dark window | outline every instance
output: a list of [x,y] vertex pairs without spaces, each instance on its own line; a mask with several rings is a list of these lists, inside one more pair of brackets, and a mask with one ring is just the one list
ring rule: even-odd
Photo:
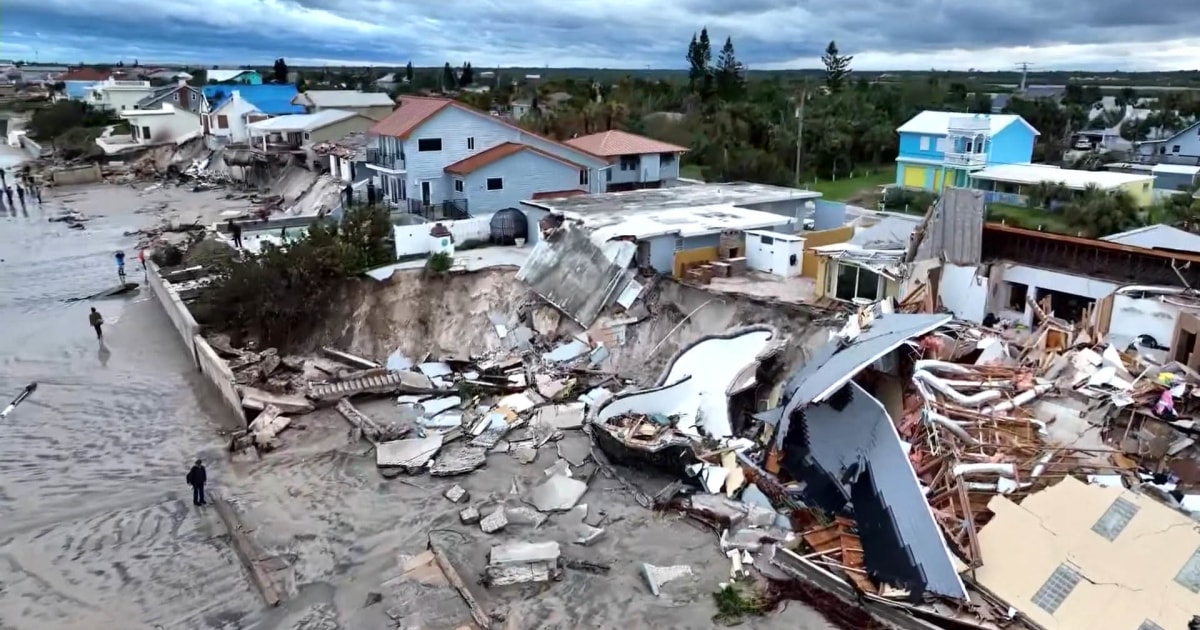
[[850,301],[856,298],[862,298],[874,301],[880,298],[881,280],[879,275],[869,270],[851,264],[839,263],[837,274],[837,283],[835,297],[840,300]]
[[433,152],[442,150],[442,140],[439,138],[424,138],[418,140],[418,152]]
[[1173,145],[1172,150],[1173,153],[1179,153],[1181,149],[1181,145]]
[[760,237],[762,245],[773,245],[774,241],[774,237],[764,236]]
[[589,172],[585,169],[581,169],[579,173],[579,184],[585,186],[589,184]]
[[606,176],[606,181],[610,181],[611,183],[612,177],[612,170],[611,168],[607,168],[606,170],[605,168]]
[[1028,292],[1028,286],[1020,283],[1009,283],[1009,291],[1008,308],[1017,311],[1023,312],[1026,307]]
[[674,163],[676,156],[674,153],[661,153],[660,156],[660,161],[661,165],[668,166]]
[[226,115],[217,115],[217,128],[224,129],[228,128],[228,119]]
[[638,156],[622,156],[620,159],[621,170],[625,171],[628,170],[637,170],[640,161]]
[[143,126],[142,129],[143,138],[148,140],[151,139],[151,134],[150,127],[146,126]]
[[486,189],[490,191],[499,190],[503,189],[503,178],[488,178],[486,182]]
[[475,141],[474,137],[468,137],[467,140],[467,146],[468,150],[474,150],[475,148]]
[[454,182],[454,187],[455,191],[460,193],[464,191],[464,180],[455,179]]

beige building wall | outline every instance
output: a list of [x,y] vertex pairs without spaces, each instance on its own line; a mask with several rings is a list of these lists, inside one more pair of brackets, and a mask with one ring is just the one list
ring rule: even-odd
[[[1200,595],[1175,580],[1186,565],[1194,566],[1195,579],[1200,581],[1200,523],[1145,496],[1122,489],[1086,484],[1068,477],[1052,487],[1027,497],[1020,505],[998,495],[988,505],[997,516],[979,532],[979,539],[984,566],[976,570],[975,581],[1048,630],[1138,630],[1148,620],[1167,630],[1185,628],[1193,615],[1200,614]],[[1077,571],[1081,579],[1052,614],[1033,603],[1036,595],[1059,566],[1065,564]],[[1112,541],[1092,529],[1119,497],[1138,509]]]

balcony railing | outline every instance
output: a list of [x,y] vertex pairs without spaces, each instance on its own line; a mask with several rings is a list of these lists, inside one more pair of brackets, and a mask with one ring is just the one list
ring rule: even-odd
[[970,135],[990,132],[991,126],[991,120],[986,116],[981,115],[977,116],[958,116],[950,118],[948,125],[948,134],[965,134]]
[[367,149],[367,162],[389,170],[398,171],[404,171],[406,168],[404,155],[376,149]]
[[401,204],[407,204],[409,213],[419,215],[430,221],[470,219],[468,208],[468,200],[462,199],[448,200],[441,202],[426,204],[418,199],[401,200]]
[[987,164],[987,155],[980,153],[963,153],[947,152],[944,156],[944,161],[945,165],[969,168],[984,168]]

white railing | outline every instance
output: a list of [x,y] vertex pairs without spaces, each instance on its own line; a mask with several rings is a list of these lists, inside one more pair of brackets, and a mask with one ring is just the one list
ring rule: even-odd
[[947,152],[944,156],[944,163],[948,165],[971,168],[982,168],[986,166],[987,162],[987,155],[980,153],[961,153]]
[[960,116],[950,118],[948,125],[948,133],[953,134],[957,133],[974,134],[990,132],[991,126],[991,120],[985,115],[979,115],[975,116]]

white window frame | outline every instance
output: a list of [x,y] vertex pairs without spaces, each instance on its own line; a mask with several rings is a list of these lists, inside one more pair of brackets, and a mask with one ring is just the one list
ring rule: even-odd
[[458,193],[463,193],[465,190],[465,183],[463,179],[456,178],[454,181],[454,191]]
[[[832,274],[829,284],[829,297],[840,300],[837,296],[841,277],[840,271],[842,266],[853,268],[856,270],[853,298],[858,298],[869,299],[873,301],[878,301],[886,294],[887,278],[883,275],[858,265],[835,260],[828,273]],[[863,272],[874,274],[879,280],[877,287],[876,295],[872,297],[866,296],[859,296],[858,293],[860,278]]]
[[920,143],[920,150],[925,151],[930,151],[933,145],[932,141],[932,137],[928,136],[921,136]]
[[948,138],[944,137],[937,138],[935,143],[936,151],[943,153],[949,152],[952,148],[951,144]]
[[579,173],[579,184],[583,186],[589,185],[590,176],[589,175],[589,171],[586,169],[581,169]]

